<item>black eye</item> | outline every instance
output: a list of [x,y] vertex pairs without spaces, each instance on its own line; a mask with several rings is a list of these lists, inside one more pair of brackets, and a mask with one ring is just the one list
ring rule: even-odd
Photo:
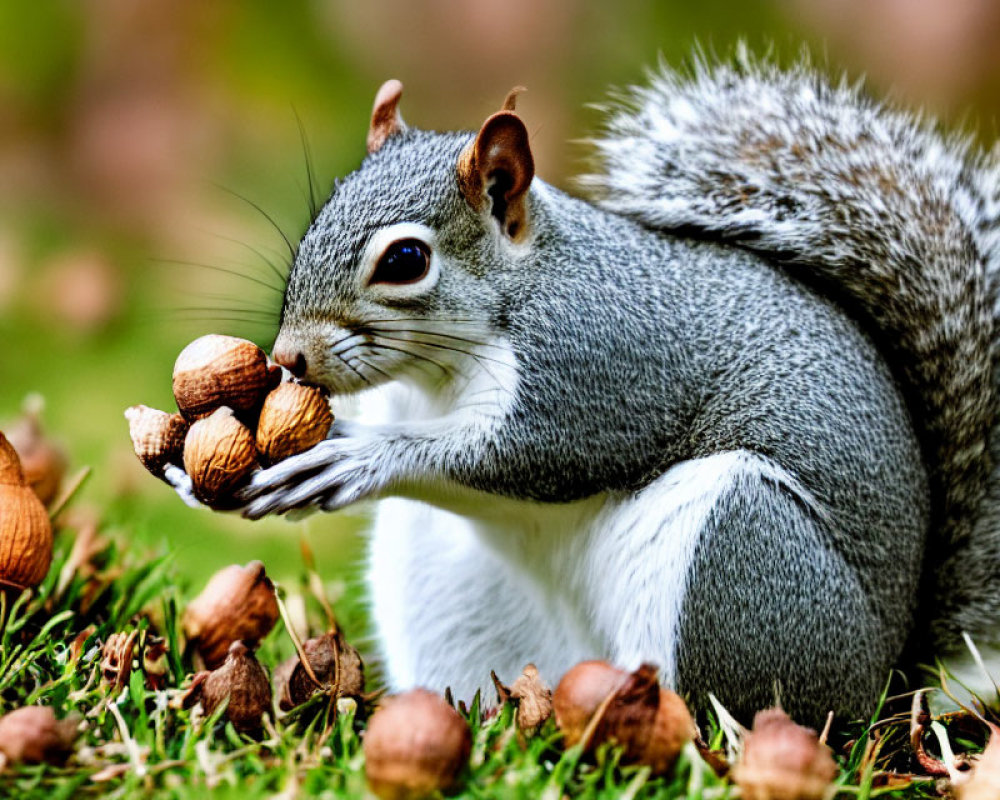
[[417,282],[427,274],[431,262],[429,247],[423,242],[416,239],[407,239],[392,243],[382,254],[369,283],[400,284],[408,284]]

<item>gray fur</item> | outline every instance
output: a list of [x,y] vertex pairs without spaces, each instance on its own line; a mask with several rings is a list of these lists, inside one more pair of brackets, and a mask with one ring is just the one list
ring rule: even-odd
[[934,520],[925,598],[929,640],[920,644],[923,654],[957,648],[963,629],[984,641],[995,641],[1000,613],[1000,474],[995,427],[1000,374],[997,357],[1000,251],[1000,168],[965,141],[940,135],[929,124],[864,97],[857,86],[831,85],[805,65],[788,71],[753,61],[741,50],[732,66],[697,65],[690,79],[665,70],[647,87],[635,90],[616,107],[596,144],[603,171],[581,178],[603,207],[662,230],[678,230],[736,243],[785,263],[857,314],[890,358],[914,412],[933,478]]
[[[492,217],[469,206],[459,189],[455,166],[471,134],[395,133],[336,189],[300,244],[286,290],[281,335],[307,353],[308,378],[342,394],[405,379],[432,398],[458,398],[443,420],[406,418],[378,427],[339,422],[330,440],[257,476],[245,495],[249,517],[317,506],[330,511],[367,497],[413,498],[475,521],[457,564],[504,562],[504,608],[525,605],[524,618],[566,619],[569,650],[613,658],[640,655],[674,661],[676,686],[701,702],[710,691],[743,718],[776,698],[800,718],[818,722],[828,709],[855,716],[869,711],[888,672],[931,615],[937,642],[951,642],[960,626],[986,631],[996,609],[960,573],[972,574],[997,593],[1000,486],[987,445],[1000,456],[1000,436],[991,440],[995,410],[994,325],[998,258],[996,173],[966,147],[860,97],[855,89],[829,86],[810,71],[744,65],[741,69],[701,67],[690,80],[663,74],[616,113],[598,147],[607,171],[584,181],[601,198],[599,207],[568,196],[536,179],[528,196],[528,240],[511,244]],[[378,230],[405,222],[433,231],[439,283],[403,302],[379,302],[363,283],[363,254]],[[488,674],[490,657],[532,661],[530,630],[485,652],[472,647],[473,637],[429,623],[426,635],[413,628],[396,644],[425,669],[408,675],[431,684],[448,682],[429,643],[453,638],[463,675]],[[695,522],[681,523],[683,503],[656,516],[657,485],[676,467],[702,464],[713,484]],[[684,572],[655,579],[685,587],[678,633],[654,626],[659,588],[638,566],[657,562],[679,531],[693,544],[690,563],[679,550],[667,561]],[[591,597],[607,575],[563,575],[559,567],[585,547],[599,551],[602,520],[615,535],[613,597]],[[402,578],[417,580],[401,604],[422,603],[443,619],[458,619],[473,603],[457,589],[452,602],[416,577],[424,574],[416,556]],[[421,554],[456,557],[423,530]],[[921,573],[944,553],[952,558],[939,579]],[[489,394],[482,403],[465,390],[486,375]],[[723,473],[715,456],[736,453],[739,469]],[[565,524],[550,551],[542,543],[555,519]],[[964,565],[971,552],[992,557]]]

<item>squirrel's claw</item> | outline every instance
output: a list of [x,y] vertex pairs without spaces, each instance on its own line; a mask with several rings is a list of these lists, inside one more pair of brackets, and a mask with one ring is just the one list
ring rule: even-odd
[[193,492],[193,488],[191,478],[184,470],[177,466],[172,464],[167,464],[164,470],[163,477],[166,482],[169,483],[185,504],[193,508],[199,508],[203,506],[196,498]]

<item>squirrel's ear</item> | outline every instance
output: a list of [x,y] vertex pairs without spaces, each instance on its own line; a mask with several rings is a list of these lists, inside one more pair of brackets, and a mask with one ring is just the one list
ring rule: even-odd
[[524,123],[513,111],[504,109],[487,119],[475,139],[461,154],[457,167],[459,186],[466,200],[477,210],[488,208],[510,238],[516,240],[527,230],[525,196],[534,176],[534,164]]
[[406,129],[406,125],[403,121],[398,109],[403,87],[400,81],[392,79],[382,84],[377,93],[374,102],[369,131],[367,137],[367,152],[371,154],[377,152],[389,137]]

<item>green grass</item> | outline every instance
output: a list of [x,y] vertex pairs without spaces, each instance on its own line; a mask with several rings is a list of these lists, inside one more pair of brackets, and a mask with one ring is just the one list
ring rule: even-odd
[[[128,503],[113,505],[107,543],[77,572],[66,568],[76,531],[64,528],[57,537],[55,559],[47,579],[35,592],[0,602],[0,713],[30,704],[51,705],[58,717],[75,719],[78,732],[73,756],[63,765],[9,766],[0,772],[0,796],[31,799],[98,796],[175,798],[360,797],[366,793],[361,739],[370,705],[338,710],[321,694],[291,713],[272,720],[260,738],[241,736],[228,724],[170,702],[190,678],[194,666],[181,638],[179,620],[184,604],[201,586],[179,582],[170,552],[150,552],[145,545],[128,546]],[[512,705],[490,716],[475,701],[465,713],[474,738],[471,758],[453,795],[481,798],[724,798],[737,795],[726,781],[716,776],[691,744],[669,777],[651,777],[645,767],[622,766],[618,750],[604,745],[592,756],[583,756],[578,748],[566,749],[552,720],[528,738],[517,732]],[[886,784],[889,773],[915,770],[909,746],[909,697],[887,700],[873,720],[835,729],[830,738],[841,767],[837,797],[923,798],[935,796],[935,781],[923,778],[897,788]],[[170,645],[167,687],[157,692],[146,687],[141,669],[133,670],[128,686],[115,692],[100,681],[101,644],[113,633],[136,631],[140,636],[163,635]],[[378,689],[379,666],[369,646],[363,600],[357,585],[326,574],[321,595],[333,599],[340,624],[365,657],[370,690]],[[313,633],[326,627],[321,603],[316,598],[316,575],[302,565],[299,576],[280,585],[283,596],[302,595]],[[951,747],[957,751],[982,747],[985,728],[966,713],[947,720]],[[294,652],[292,641],[280,623],[258,650],[258,659],[269,669]],[[730,744],[720,727],[708,718],[707,740],[714,749]],[[71,644],[83,632],[78,653],[75,657]]]

